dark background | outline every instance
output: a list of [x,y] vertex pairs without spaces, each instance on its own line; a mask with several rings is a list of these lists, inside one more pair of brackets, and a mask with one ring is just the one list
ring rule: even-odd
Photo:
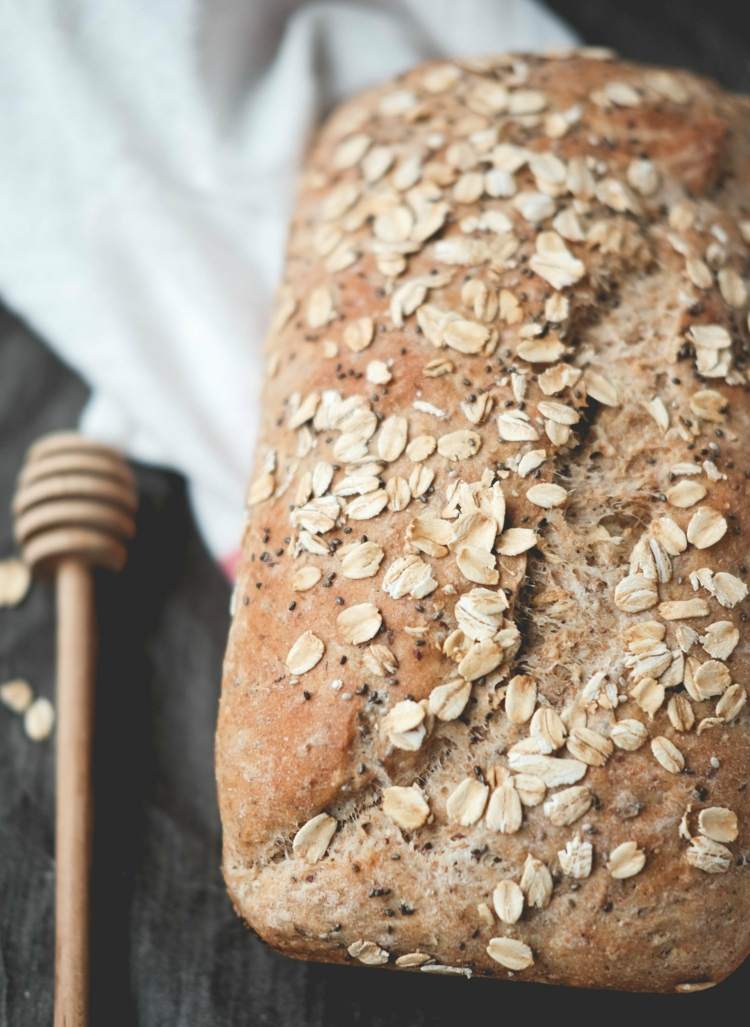
[[[599,1018],[617,1010],[626,1016],[736,1016],[748,995],[750,964],[718,989],[683,998],[623,995],[401,974],[295,963],[270,951],[236,921],[219,875],[219,832],[212,771],[213,731],[230,590],[198,538],[188,510],[183,481],[172,473],[138,468],[141,506],[138,535],[125,573],[99,582],[100,659],[94,772],[96,811],[93,893],[93,1027],[262,1027],[351,1027],[453,1027],[471,1012],[476,1018],[513,1016]],[[0,1027],[38,1027],[52,1022],[53,805],[51,741],[36,746],[25,737],[20,720],[0,708]],[[557,0],[549,5],[573,25],[586,42],[610,45],[629,58],[684,66],[713,76],[730,89],[750,92],[750,7],[746,0],[732,2]],[[8,504],[18,466],[29,443],[44,431],[75,425],[87,388],[0,306],[0,556],[13,552]],[[27,676],[37,693],[53,696],[53,608],[50,590],[36,585],[22,607],[0,615],[0,680]]]

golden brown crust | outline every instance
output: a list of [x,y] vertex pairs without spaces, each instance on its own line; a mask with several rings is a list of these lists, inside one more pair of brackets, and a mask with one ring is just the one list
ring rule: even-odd
[[292,956],[635,990],[688,991],[720,981],[750,949],[748,641],[746,621],[750,407],[746,394],[750,225],[750,103],[692,75],[614,62],[592,52],[424,66],[343,106],[323,127],[309,156],[290,238],[286,274],[270,339],[262,430],[226,660],[217,738],[217,773],[224,834],[224,872],[236,909],[267,941]]

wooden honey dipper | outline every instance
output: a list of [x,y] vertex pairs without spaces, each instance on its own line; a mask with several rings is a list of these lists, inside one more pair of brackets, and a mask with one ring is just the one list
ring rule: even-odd
[[99,566],[118,572],[127,560],[125,542],[134,535],[137,498],[133,473],[119,453],[72,432],[48,434],[30,447],[18,479],[13,505],[16,539],[30,568],[55,576],[57,599],[57,691],[56,808],[55,1027],[83,1027],[88,1021],[89,991],[89,878],[92,808],[90,771],[95,644],[92,568]]

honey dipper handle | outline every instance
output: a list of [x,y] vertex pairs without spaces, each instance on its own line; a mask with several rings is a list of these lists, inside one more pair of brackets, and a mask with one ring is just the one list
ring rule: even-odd
[[93,585],[90,570],[84,562],[76,559],[62,559],[57,567],[57,708],[58,712],[56,786],[56,946],[55,1027],[85,1027],[88,1021],[89,991],[89,882],[92,806],[90,769],[94,668],[94,646]]

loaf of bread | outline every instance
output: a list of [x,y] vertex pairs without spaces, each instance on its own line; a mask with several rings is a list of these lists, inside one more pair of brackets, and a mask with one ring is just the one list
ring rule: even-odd
[[693,992],[714,985],[740,964],[750,946],[750,759],[748,591],[750,440],[748,282],[750,263],[750,102],[691,74],[618,62],[606,51],[588,49],[545,56],[515,55],[421,66],[335,111],[310,148],[290,235],[286,270],[269,336],[261,435],[236,588],[218,725],[217,770],[224,838],[223,872],[236,910],[270,945],[299,958],[643,991]]

